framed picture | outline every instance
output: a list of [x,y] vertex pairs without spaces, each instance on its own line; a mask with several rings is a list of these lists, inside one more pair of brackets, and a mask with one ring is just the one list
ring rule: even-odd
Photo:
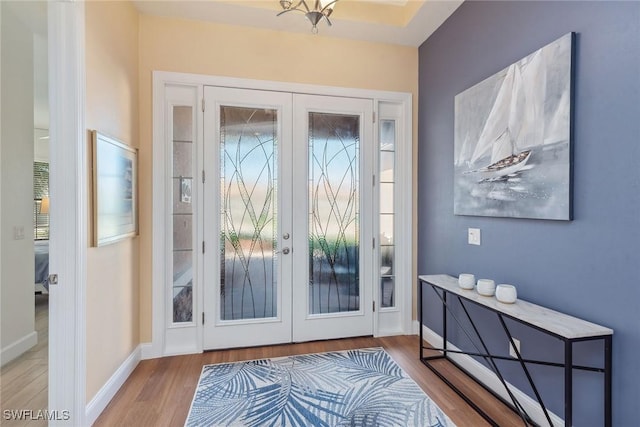
[[455,96],[454,165],[454,214],[461,215],[561,220],[571,220],[571,133],[573,33],[569,33]]
[[100,246],[108,244],[136,235],[138,231],[137,210],[137,150],[121,142],[92,130],[93,178],[93,246]]

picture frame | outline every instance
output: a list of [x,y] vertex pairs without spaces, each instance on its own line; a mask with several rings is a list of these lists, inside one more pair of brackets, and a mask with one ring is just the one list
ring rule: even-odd
[[93,246],[102,246],[138,235],[137,182],[138,175],[137,166],[137,149],[129,146],[120,141],[94,130],[91,132],[92,146],[92,161],[93,195],[92,199],[93,217]]
[[464,215],[554,220],[572,220],[572,158],[573,60],[575,33],[568,33],[455,96],[454,143],[454,215]]

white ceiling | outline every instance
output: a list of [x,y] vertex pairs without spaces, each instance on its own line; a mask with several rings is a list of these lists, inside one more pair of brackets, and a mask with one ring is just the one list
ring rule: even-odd
[[[201,1],[179,0],[167,1],[135,0],[133,2],[138,10],[144,14],[172,17],[213,22],[231,25],[238,25],[292,32],[309,33],[311,26],[302,14],[294,12],[277,17],[278,9],[265,4],[256,6],[256,2],[238,0],[234,1]],[[425,0],[406,25],[397,25],[361,20],[348,20],[341,18],[340,11],[341,3],[336,4],[331,20],[334,26],[329,27],[323,22],[318,25],[319,35],[325,36],[387,43],[418,47],[461,5],[464,0]],[[363,1],[359,0],[359,8],[369,2],[372,8],[379,7],[381,3],[398,8],[407,7],[412,0],[373,0]],[[264,0],[272,3],[278,7],[278,0]]]

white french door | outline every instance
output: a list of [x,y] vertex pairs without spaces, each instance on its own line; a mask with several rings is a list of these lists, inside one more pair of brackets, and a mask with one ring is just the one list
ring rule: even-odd
[[205,87],[204,93],[206,108],[204,119],[204,169],[209,178],[204,187],[204,219],[205,241],[210,244],[204,255],[204,349],[222,348],[291,342],[291,324],[292,254],[284,249],[291,231],[291,131],[292,94],[284,93],[212,87]]
[[294,174],[294,246],[297,254],[293,269],[294,284],[293,293],[293,340],[300,341],[371,335],[373,330],[373,294],[372,202],[372,167],[373,149],[372,100],[305,95],[294,95],[294,102]]
[[372,334],[373,250],[365,241],[371,242],[371,215],[360,215],[371,209],[371,188],[364,176],[371,176],[372,154],[366,147],[372,147],[372,100],[301,95],[288,93],[214,87],[205,87],[204,142],[204,230],[206,246],[204,257],[204,349],[223,348]]

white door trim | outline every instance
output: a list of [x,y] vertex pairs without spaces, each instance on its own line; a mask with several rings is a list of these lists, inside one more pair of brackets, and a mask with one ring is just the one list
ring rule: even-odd
[[[403,206],[403,210],[398,213],[398,220],[407,234],[404,244],[403,254],[412,254],[413,197],[412,192],[413,169],[412,164],[412,95],[408,93],[315,85],[224,77],[195,74],[159,71],[153,71],[153,192],[152,302],[152,343],[143,347],[143,359],[165,356],[166,330],[165,308],[168,303],[164,287],[166,283],[163,265],[165,257],[164,236],[164,214],[162,210],[165,205],[164,170],[165,149],[164,133],[164,89],[166,85],[183,85],[200,87],[200,94],[203,86],[215,86],[317,95],[372,99],[374,103],[374,111],[377,112],[379,103],[383,102],[400,104],[405,116],[402,126],[406,140],[403,145],[407,147],[398,157],[399,161],[406,162],[409,167],[402,168],[403,172],[401,181]],[[414,286],[412,275],[412,256],[402,257],[402,267],[407,270],[401,283],[406,289],[398,306],[401,311],[401,324],[392,331],[386,328],[384,333],[411,334],[412,316],[412,290]],[[202,309],[202,291],[194,289],[194,308]],[[378,335],[380,326],[374,317],[374,336]],[[202,327],[199,312],[194,315],[198,320],[198,329]]]
[[153,113],[152,129],[153,133],[152,168],[153,195],[152,200],[152,232],[151,236],[152,246],[152,341],[151,346],[144,346],[142,358],[147,359],[164,356],[166,299],[165,278],[166,273],[163,265],[166,257],[165,236],[163,231],[165,224],[165,211],[167,192],[164,176],[166,167],[166,152],[165,131],[166,127],[165,106],[165,87],[169,82],[171,78],[161,79],[155,71],[153,77]]
[[86,311],[85,303],[87,227],[87,137],[85,127],[85,17],[83,1],[49,1],[48,8],[49,83],[51,163],[50,172],[51,211],[50,272],[58,274],[59,281],[57,285],[50,285],[49,304],[49,369],[48,406],[50,411],[56,411],[56,419],[49,422],[50,426],[82,426],[86,424]]

